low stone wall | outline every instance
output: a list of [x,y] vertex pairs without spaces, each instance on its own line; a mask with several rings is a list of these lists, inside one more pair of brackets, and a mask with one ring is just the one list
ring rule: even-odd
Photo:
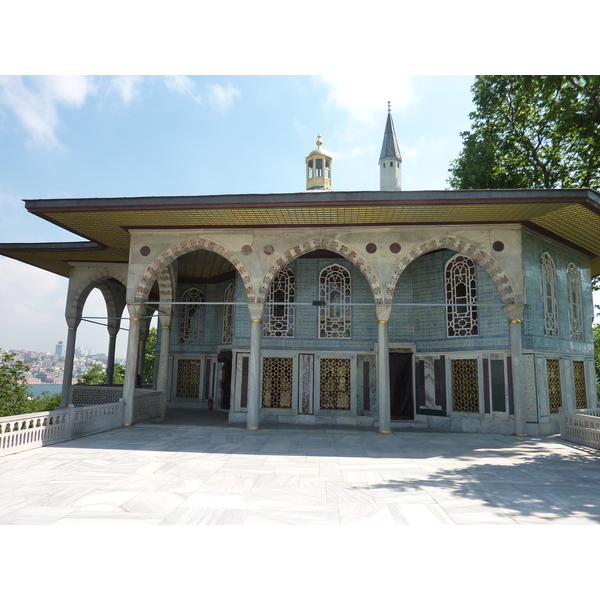
[[576,411],[560,412],[560,430],[561,438],[568,441],[598,449],[600,449],[600,408],[596,409],[583,409]]
[[71,439],[121,427],[123,423],[123,401],[110,404],[105,404],[98,406],[72,406],[49,411],[4,417],[0,418],[0,455],[11,454],[47,445],[51,445]]
[[70,404],[79,405],[91,405],[108,404],[118,402],[122,398],[123,386],[110,386],[92,385],[88,386],[78,385],[71,386]]
[[162,392],[154,390],[147,390],[139,388],[135,389],[133,413],[133,424],[152,419],[157,418],[161,416],[161,406]]

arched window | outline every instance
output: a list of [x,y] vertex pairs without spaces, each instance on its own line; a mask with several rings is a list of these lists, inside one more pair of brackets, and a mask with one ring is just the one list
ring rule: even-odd
[[351,280],[349,271],[340,265],[332,265],[322,270],[319,279],[319,299],[325,302],[325,306],[319,307],[319,338],[351,338],[351,310],[349,304],[351,300]]
[[[233,339],[234,309],[234,304],[225,304],[223,311],[222,338],[222,343],[232,343]],[[225,290],[223,301],[233,303],[235,299],[235,284],[229,284]]]
[[266,317],[264,318],[263,335],[267,337],[293,337],[294,333],[294,307],[292,304],[295,300],[295,286],[294,275],[290,268],[284,267],[274,278],[269,289],[267,300],[267,306]]
[[576,339],[583,339],[582,309],[581,294],[581,283],[579,271],[573,263],[570,263],[567,268],[568,290],[570,314],[570,326],[571,338]]
[[457,255],[447,262],[445,272],[447,308],[447,324],[448,336],[452,337],[471,336],[478,334],[478,325],[475,265],[471,259],[461,255]]
[[546,335],[555,336],[559,335],[558,307],[557,302],[556,279],[556,271],[553,259],[548,253],[544,253],[541,257],[542,285],[542,295],[544,306],[544,329]]
[[180,328],[179,343],[196,343],[200,341],[201,337],[203,322],[202,303],[204,302],[205,296],[203,292],[195,288],[191,288],[184,292],[182,296],[182,302],[187,303],[182,306],[180,321]]

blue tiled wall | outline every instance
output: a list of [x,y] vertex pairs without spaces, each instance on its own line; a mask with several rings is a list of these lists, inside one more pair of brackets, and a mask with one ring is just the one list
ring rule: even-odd
[[[589,260],[583,256],[533,232],[523,231],[523,250],[525,273],[526,302],[528,306],[525,310],[523,328],[523,348],[541,351],[562,352],[581,354],[593,354],[592,328],[593,306]],[[548,252],[554,261],[557,274],[556,280],[559,317],[559,336],[549,336],[544,334],[544,310],[542,294],[541,265],[540,260],[543,252]],[[584,340],[572,340],[570,336],[570,323],[567,278],[567,265],[572,262],[579,268],[582,287],[582,300]]]
[[[416,342],[418,352],[445,352],[474,350],[492,350],[505,349],[509,347],[507,319],[502,311],[502,304],[496,286],[486,271],[476,263],[476,283],[478,307],[478,336],[448,337],[446,310],[445,306],[431,307],[424,306],[402,307],[395,307],[390,318],[390,342]],[[426,303],[444,304],[446,300],[445,285],[445,265],[456,253],[449,251],[443,251],[422,256],[411,263],[401,276],[395,290],[394,303]]]

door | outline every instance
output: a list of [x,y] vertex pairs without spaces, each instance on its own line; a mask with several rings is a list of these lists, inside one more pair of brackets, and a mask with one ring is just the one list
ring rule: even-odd
[[390,389],[390,407],[392,420],[412,420],[414,417],[413,407],[412,374],[413,353],[403,352],[389,352],[389,359]]

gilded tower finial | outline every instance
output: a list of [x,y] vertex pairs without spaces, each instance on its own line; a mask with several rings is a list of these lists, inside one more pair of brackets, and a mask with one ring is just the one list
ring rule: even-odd
[[391,103],[392,102],[388,101],[388,113],[391,113]]
[[320,146],[322,145],[320,133],[319,135],[318,133],[316,145],[320,150]]

